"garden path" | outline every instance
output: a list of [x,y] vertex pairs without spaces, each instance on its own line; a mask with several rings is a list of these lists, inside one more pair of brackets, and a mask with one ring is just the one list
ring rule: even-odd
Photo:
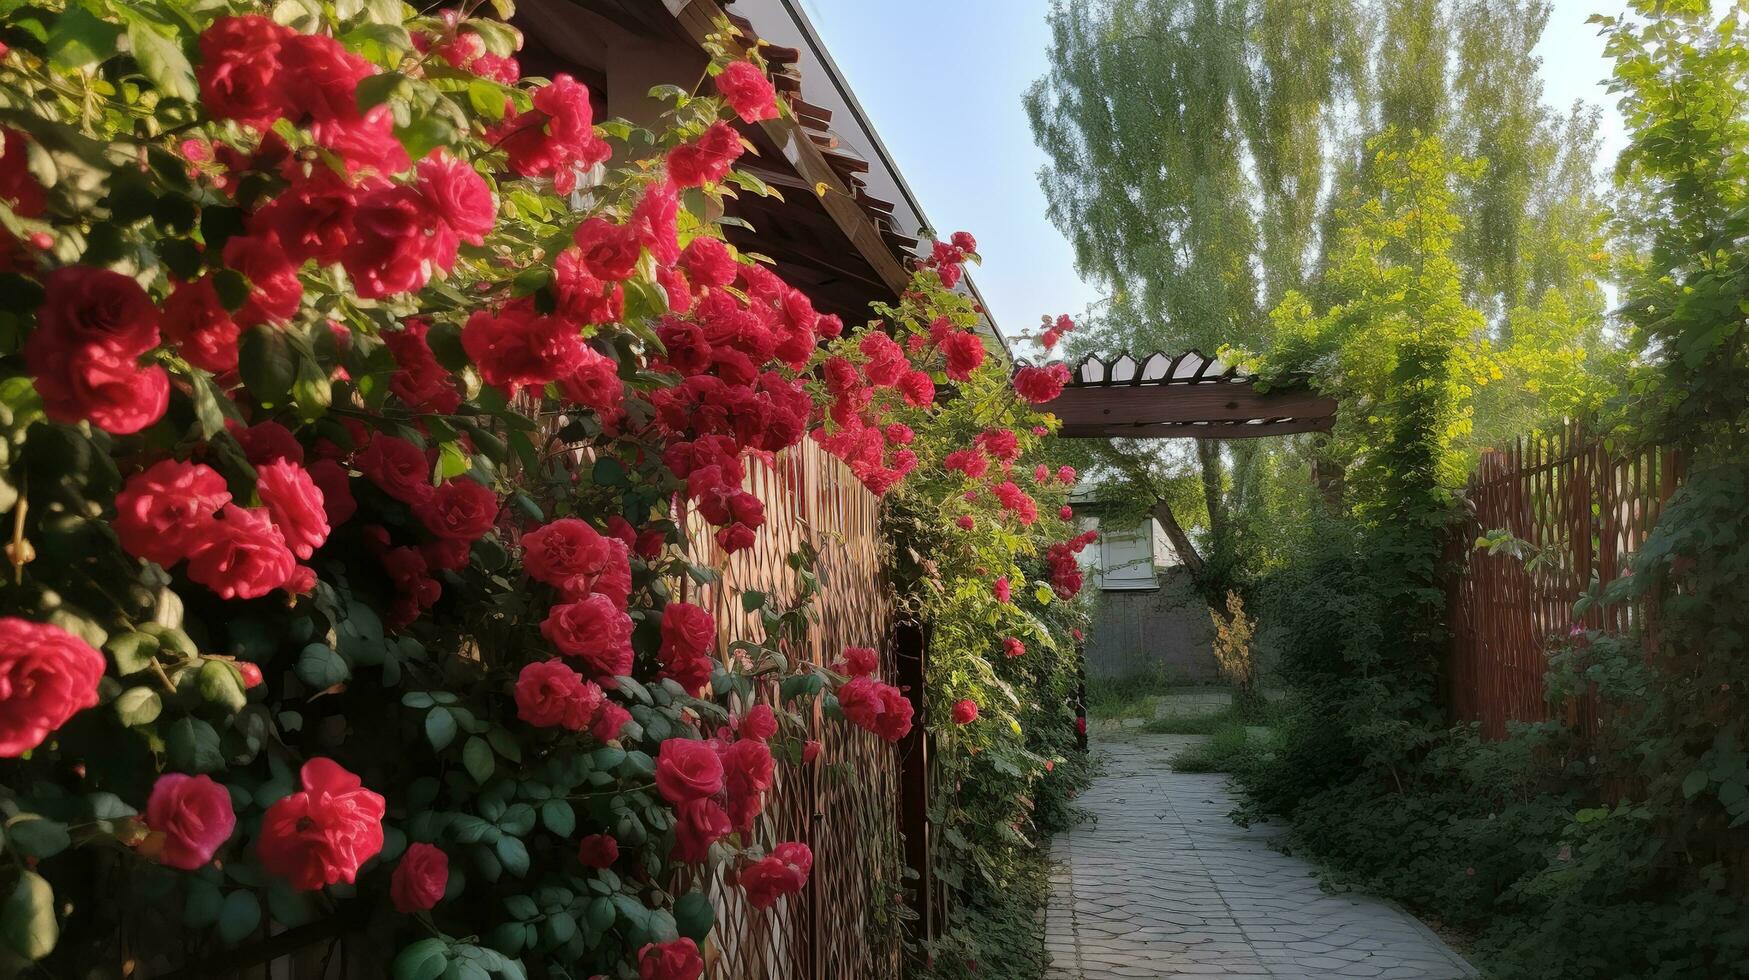
[[1096,733],[1095,749],[1105,757],[1105,769],[1079,801],[1097,818],[1056,836],[1052,857],[1057,864],[1045,936],[1054,961],[1046,980],[1127,980],[1145,978],[1215,977],[1230,980],[1311,980],[1329,977],[1393,980],[1456,980],[1478,976],[1475,970],[1420,922],[1394,905],[1370,897],[1324,894],[1310,864],[1270,848],[1269,839],[1280,830],[1267,826],[1239,827],[1226,816],[1236,803],[1223,775],[1174,773],[1166,761],[1179,749],[1203,736],[1148,735],[1119,729]]

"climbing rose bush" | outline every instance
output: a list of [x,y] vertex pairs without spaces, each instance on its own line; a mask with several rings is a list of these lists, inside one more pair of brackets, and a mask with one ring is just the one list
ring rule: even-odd
[[[715,907],[700,882],[731,881],[757,916],[806,889],[817,856],[799,841],[762,846],[758,822],[782,765],[814,765],[813,702],[890,742],[916,724],[912,697],[881,678],[872,648],[844,650],[842,668],[794,670],[783,650],[807,625],[811,554],[798,553],[795,604],[744,595],[771,628],[725,658],[709,611],[679,599],[680,584],[716,581],[690,554],[695,533],[734,553],[761,540],[764,505],[743,487],[750,470],[813,434],[876,492],[891,492],[922,465],[939,468],[936,414],[943,389],[994,372],[963,302],[948,292],[977,247],[964,233],[933,247],[906,308],[929,322],[895,339],[885,328],[855,332],[725,240],[716,219],[730,194],[771,192],[735,166],[747,149],[735,126],[783,114],[763,64],[725,33],[714,42],[710,96],[664,90],[669,110],[652,132],[596,117],[583,80],[522,78],[516,31],[477,12],[422,15],[392,0],[277,4],[48,0],[0,22],[0,505],[14,517],[0,606],[1,963],[56,976],[114,974],[123,959],[197,974],[275,954],[261,941],[286,930],[366,932],[388,976],[558,976],[696,980],[712,940]],[[976,448],[1008,477],[1020,449],[995,434]]]

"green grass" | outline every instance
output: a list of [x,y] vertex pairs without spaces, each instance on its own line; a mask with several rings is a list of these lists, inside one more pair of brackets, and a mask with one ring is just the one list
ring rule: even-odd
[[1213,711],[1171,713],[1154,718],[1142,726],[1142,731],[1153,734],[1213,735],[1218,731],[1236,725],[1269,725],[1276,714],[1275,706],[1265,703],[1248,712],[1242,711],[1237,705],[1227,705]]
[[1168,761],[1175,771],[1191,773],[1236,772],[1244,770],[1274,751],[1275,735],[1270,731],[1255,733],[1243,722],[1230,720],[1209,732],[1207,738],[1178,752]]
[[1176,685],[1163,667],[1152,671],[1115,678],[1089,678],[1087,684],[1087,707],[1090,717],[1106,719],[1152,717],[1154,698],[1171,692]]

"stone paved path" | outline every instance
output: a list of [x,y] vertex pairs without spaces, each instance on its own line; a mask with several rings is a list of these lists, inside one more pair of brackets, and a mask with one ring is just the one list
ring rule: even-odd
[[1054,961],[1048,980],[1209,977],[1231,980],[1308,980],[1330,977],[1394,980],[1460,980],[1478,973],[1414,917],[1385,902],[1365,897],[1323,894],[1310,864],[1270,849],[1268,839],[1279,830],[1261,826],[1241,829],[1226,816],[1235,804],[1222,775],[1174,774],[1166,759],[1197,736],[1161,736],[1111,732],[1094,746],[1105,755],[1106,768],[1080,802],[1098,818],[1059,835],[1052,848],[1057,870],[1045,929]]

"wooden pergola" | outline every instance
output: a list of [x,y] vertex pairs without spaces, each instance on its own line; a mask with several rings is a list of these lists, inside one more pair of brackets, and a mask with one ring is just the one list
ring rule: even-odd
[[1070,383],[1048,409],[1062,421],[1061,436],[1071,438],[1170,438],[1231,439],[1329,431],[1335,421],[1336,399],[1318,393],[1301,379],[1260,390],[1254,377],[1194,350],[1175,356],[1157,352],[1139,359],[1125,352],[1106,361],[1093,355],[1072,366]]

